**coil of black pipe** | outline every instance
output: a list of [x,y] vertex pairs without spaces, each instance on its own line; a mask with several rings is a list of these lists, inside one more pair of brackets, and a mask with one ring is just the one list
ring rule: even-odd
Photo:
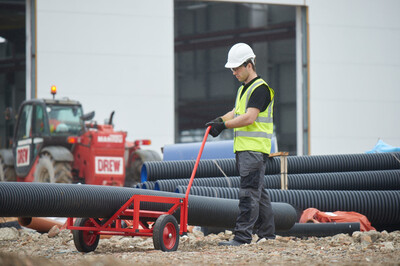
[[[292,174],[307,173],[339,172],[360,171],[370,171],[381,170],[400,169],[400,164],[396,159],[400,159],[400,153],[371,153],[369,154],[355,154],[333,155],[290,156],[287,159],[288,173]],[[143,164],[141,175],[142,182],[149,181],[154,181],[162,179],[171,179],[190,178],[195,162],[192,160],[184,161],[150,161]],[[238,176],[235,163],[235,159],[217,159],[213,160],[201,160],[196,173],[196,177],[220,177],[224,175],[216,165],[217,163],[227,176]],[[280,173],[280,157],[272,157],[267,160],[266,175],[271,175]]]
[[286,231],[277,231],[276,234],[282,236],[308,237],[314,236],[317,237],[321,237],[332,236],[343,233],[343,234],[347,234],[351,235],[354,231],[360,231],[360,223],[353,222],[351,223],[297,223],[290,229]]
[[[311,190],[393,190],[400,189],[400,170],[382,170],[380,171],[341,172],[331,173],[319,173],[297,174],[288,174],[288,189]],[[240,176],[234,176],[232,177],[220,177],[198,178],[193,180],[193,186],[222,187],[234,187],[238,188],[240,184]],[[154,185],[155,190],[174,192],[176,187],[180,185],[187,186],[190,179],[167,179],[156,181]],[[265,175],[264,179],[266,187],[272,189],[278,189],[281,185],[281,175]]]
[[[400,228],[400,190],[368,191],[350,191],[306,190],[290,190],[266,189],[272,202],[286,202],[302,210],[312,207],[325,212],[342,211],[354,211],[365,215],[373,225],[398,225]],[[197,187],[192,187],[189,194],[205,196],[238,199],[239,188]],[[186,193],[186,187],[178,186],[177,193]]]
[[[180,194],[163,192],[159,191],[130,188],[88,185],[62,184],[34,183],[0,182],[0,217],[81,217],[104,218],[110,217],[128,200],[135,194],[142,195],[152,195],[170,197],[183,197]],[[195,196],[189,196],[188,219],[188,223],[192,225],[204,226],[231,227],[235,225],[236,218],[239,212],[238,201],[229,199],[219,199],[207,197]],[[272,206],[275,216],[275,221],[276,227],[284,230],[292,227],[297,219],[297,214],[295,209],[291,205],[284,203],[274,203]],[[167,211],[171,205],[158,203],[145,203],[141,204],[141,209]],[[179,214],[175,213],[176,218],[179,219]]]

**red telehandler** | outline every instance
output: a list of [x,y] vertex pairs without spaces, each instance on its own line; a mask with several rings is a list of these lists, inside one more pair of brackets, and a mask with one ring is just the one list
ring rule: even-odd
[[161,160],[160,156],[157,152],[150,150],[142,150],[140,145],[149,145],[151,140],[138,140],[130,143],[126,139],[127,133],[123,131],[114,131],[112,123],[114,112],[110,116],[108,123],[101,125],[93,121],[94,112],[84,114],[81,104],[77,101],[66,99],[55,99],[56,89],[53,85],[51,91],[54,99],[34,99],[23,102],[19,110],[12,143],[12,149],[0,149],[0,181],[37,182],[64,183],[80,183],[100,185],[127,186],[133,186],[140,181],[140,170],[144,161]]

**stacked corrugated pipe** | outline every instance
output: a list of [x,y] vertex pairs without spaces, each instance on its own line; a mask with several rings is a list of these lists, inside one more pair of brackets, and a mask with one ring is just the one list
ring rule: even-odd
[[[400,229],[400,153],[377,153],[373,154],[320,155],[316,156],[287,156],[288,190],[280,190],[280,157],[269,158],[265,174],[265,183],[272,202],[284,202],[289,203],[302,210],[313,207],[325,212],[340,211],[354,211],[365,215],[377,229]],[[194,195],[237,199],[238,189],[240,182],[234,159],[217,159],[213,160],[201,160],[190,193]],[[187,161],[145,162],[142,171],[142,182],[151,182],[156,190],[185,193],[195,161]]]

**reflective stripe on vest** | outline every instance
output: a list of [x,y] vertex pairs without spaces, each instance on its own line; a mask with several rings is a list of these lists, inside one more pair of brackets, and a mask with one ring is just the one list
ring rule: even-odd
[[254,90],[264,83],[270,91],[271,101],[265,111],[260,112],[254,123],[251,125],[234,129],[234,136],[235,140],[234,145],[234,151],[248,150],[257,151],[265,153],[270,153],[271,147],[271,141],[273,133],[273,116],[274,92],[263,79],[258,79],[249,87],[241,98],[240,97],[243,87],[242,85],[238,91],[235,104],[235,117],[246,113],[249,99]]
[[237,138],[237,136],[242,137],[255,137],[271,139],[273,134],[269,134],[265,132],[261,132],[243,131],[237,131],[235,135]]

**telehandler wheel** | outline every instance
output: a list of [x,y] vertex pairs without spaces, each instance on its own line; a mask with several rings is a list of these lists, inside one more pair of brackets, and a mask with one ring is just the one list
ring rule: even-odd
[[136,184],[141,182],[141,171],[143,163],[147,161],[161,161],[161,159],[160,155],[156,152],[152,150],[138,150],[136,151],[130,155],[128,165],[126,171],[125,185],[126,187],[130,187]]
[[38,162],[34,175],[34,182],[57,183],[72,183],[72,179],[71,167],[69,163],[63,162],[54,162],[50,155],[46,154],[41,157]]
[[[100,236],[100,235],[92,231],[74,230],[72,232],[75,246],[78,251],[83,252],[89,252],[94,251],[97,247],[99,242]],[[80,227],[87,226],[94,226],[94,223],[88,218],[77,218],[74,224],[74,226]]]
[[70,163],[68,162],[57,162],[54,164],[55,174],[55,182],[58,183],[72,183],[73,178],[72,175],[72,168]]
[[153,243],[156,250],[161,250],[167,252],[176,251],[178,247],[179,243],[179,227],[177,221],[174,216],[170,215],[161,215],[156,221],[153,230]]
[[11,166],[9,166],[5,165],[4,160],[1,156],[0,158],[0,181],[16,181],[16,176],[15,169]]

